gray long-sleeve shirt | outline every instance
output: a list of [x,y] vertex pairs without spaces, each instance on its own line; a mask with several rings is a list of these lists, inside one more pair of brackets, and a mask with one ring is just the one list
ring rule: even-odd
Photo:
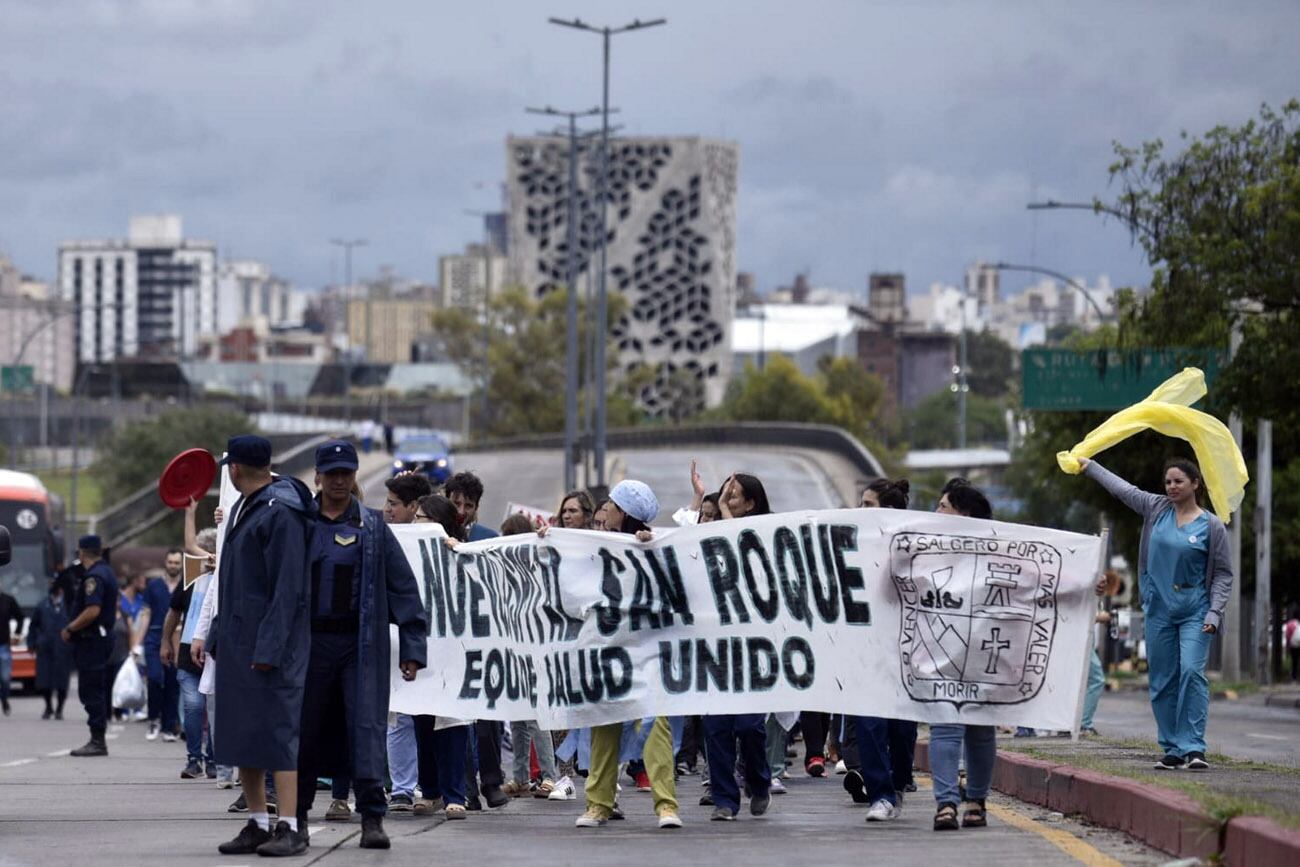
[[[1147,569],[1149,539],[1156,520],[1173,508],[1173,502],[1166,496],[1143,491],[1091,460],[1083,474],[1099,483],[1118,500],[1143,517],[1144,523],[1140,539],[1138,566],[1138,576],[1145,576]],[[1233,578],[1229,543],[1226,528],[1219,516],[1207,511],[1209,531],[1206,582],[1210,603],[1204,622],[1220,631],[1223,610],[1229,597]]]

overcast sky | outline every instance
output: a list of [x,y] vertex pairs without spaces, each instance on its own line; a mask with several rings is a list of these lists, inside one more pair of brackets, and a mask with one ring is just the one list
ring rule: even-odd
[[1144,283],[1149,271],[1122,228],[1087,213],[1030,214],[1023,206],[1033,198],[1082,199],[1107,192],[1112,140],[1131,143],[1243,122],[1265,101],[1276,105],[1300,95],[1299,2],[975,2],[832,0],[516,0],[351,0],[0,0],[0,246],[24,271],[52,278],[60,239],[124,236],[129,214],[166,211],[183,214],[187,234],[215,240],[223,256],[259,258],[300,286],[317,287],[339,273],[330,236],[361,236],[372,242],[355,260],[361,277],[386,264],[409,277],[436,282],[436,257],[480,237],[480,226],[462,211],[499,206],[506,134],[538,131],[528,105],[584,108],[599,102],[599,38],[546,24],[547,14],[612,24],[665,15],[669,26],[615,38],[611,96],[629,133],[722,136],[740,143],[739,262],[767,290],[806,270],[815,284],[860,290],[873,270],[903,270],[912,291],[959,279],[973,258],[1024,260],[1091,279],[1107,272],[1119,286]]

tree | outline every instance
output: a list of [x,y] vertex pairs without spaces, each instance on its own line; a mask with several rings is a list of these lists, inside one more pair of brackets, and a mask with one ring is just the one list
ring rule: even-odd
[[[912,448],[921,449],[955,448],[957,444],[957,425],[958,407],[957,394],[946,388],[921,401],[906,416],[906,427],[908,442]],[[967,396],[967,440],[970,445],[1005,445],[1007,438],[1006,409],[1001,401],[978,395],[973,390]]]
[[105,505],[111,505],[117,498],[124,497],[149,484],[155,483],[169,461],[185,449],[200,447],[220,455],[231,436],[258,432],[249,418],[242,413],[209,407],[197,406],[192,408],[172,410],[149,420],[132,422],[117,431],[100,448],[100,457],[90,470],[100,482],[104,492]]
[[971,394],[987,398],[1002,398],[1012,390],[1016,359],[1014,349],[991,330],[967,333],[967,380]]

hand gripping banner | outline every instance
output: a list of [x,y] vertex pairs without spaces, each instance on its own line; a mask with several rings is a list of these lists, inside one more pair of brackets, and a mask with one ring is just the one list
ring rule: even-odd
[[660,531],[646,544],[622,534],[558,530],[446,547],[441,528],[424,524],[393,527],[417,577],[429,617],[429,667],[411,683],[392,677],[392,711],[467,719],[538,720],[543,729],[560,729],[655,716],[815,710],[945,723],[1021,725],[1058,730],[1075,730],[1092,641],[1094,595],[1105,541],[1101,538],[1013,524],[902,510],[856,509],[786,513]]

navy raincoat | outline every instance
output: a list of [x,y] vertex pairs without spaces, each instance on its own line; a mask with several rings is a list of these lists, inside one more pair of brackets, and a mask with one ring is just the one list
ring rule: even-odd
[[[315,509],[311,491],[298,479],[281,477],[232,507],[233,522],[227,529],[218,573],[220,606],[209,648],[217,661],[215,695],[219,706],[214,747],[216,761],[229,766],[274,770],[297,769],[302,702],[310,648],[310,573],[308,561],[309,535]],[[255,671],[254,664],[271,665],[270,671]]]
[[60,633],[69,624],[69,607],[66,594],[57,600],[51,595],[47,595],[31,616],[27,637],[28,647],[36,654],[36,677],[35,686],[38,691],[68,691],[73,665],[73,651],[71,645],[62,641]]
[[[358,682],[356,691],[355,728],[350,738],[354,753],[352,773],[355,779],[385,779],[387,772],[387,722],[390,692],[391,650],[390,624],[397,625],[399,661],[414,661],[423,669],[427,660],[428,624],[415,576],[395,536],[384,522],[380,511],[364,507],[360,509],[363,530],[360,585],[358,603],[359,627],[357,657]],[[330,772],[341,772],[348,769],[340,764],[333,766],[326,757],[321,764]]]

